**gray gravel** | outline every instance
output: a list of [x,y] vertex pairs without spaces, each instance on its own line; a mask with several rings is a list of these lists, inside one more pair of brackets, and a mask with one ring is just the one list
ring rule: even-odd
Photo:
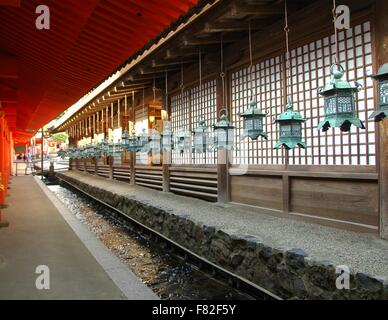
[[308,254],[311,259],[328,260],[337,265],[347,265],[355,272],[362,272],[370,275],[388,278],[388,242],[372,235],[359,233],[282,218],[272,216],[267,214],[242,210],[229,205],[223,206],[196,199],[153,190],[117,181],[108,180],[104,178],[70,170],[66,175],[111,192],[119,194],[168,211],[177,215],[190,217],[193,221],[222,229],[230,233],[255,236],[267,245],[278,248],[301,248]]

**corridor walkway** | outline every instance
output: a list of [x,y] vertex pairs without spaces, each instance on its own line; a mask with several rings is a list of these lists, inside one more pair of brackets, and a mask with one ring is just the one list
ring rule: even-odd
[[[9,228],[0,228],[0,299],[157,299],[156,295],[147,287],[115,257],[79,222],[65,209],[37,178],[31,176],[13,177],[8,200],[9,208],[4,211],[4,218],[10,222]],[[50,276],[50,289],[37,290],[36,279],[40,276],[36,272],[37,266],[48,266]]]

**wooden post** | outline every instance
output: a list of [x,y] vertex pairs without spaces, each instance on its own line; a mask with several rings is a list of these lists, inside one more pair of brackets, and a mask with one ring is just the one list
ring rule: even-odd
[[[230,201],[229,191],[230,189],[229,185],[230,181],[229,176],[229,151],[225,150],[218,150],[217,155],[217,191],[218,197],[217,201],[220,203],[226,203]],[[221,74],[219,79],[217,79],[216,92],[217,114],[217,122],[219,119],[219,114],[222,109],[227,106],[227,101],[223,100],[226,99],[227,100],[228,95],[229,94],[225,93],[225,98],[223,96],[222,79]],[[225,79],[225,90],[227,90],[229,81],[224,73]],[[228,117],[230,121],[230,109],[228,109]]]
[[130,185],[135,185],[136,183],[136,171],[135,167],[136,163],[136,154],[135,152],[131,152],[130,159]]
[[171,151],[163,151],[163,163],[162,167],[163,179],[163,192],[169,192],[170,190],[170,170],[169,170],[171,162]]
[[[380,136],[379,143],[379,149],[380,155],[379,162],[379,176],[380,198],[380,236],[385,239],[388,239],[388,120],[385,119],[379,123],[379,130]],[[376,5],[376,39],[377,61],[377,68],[378,68],[385,63],[388,63],[388,4],[386,0],[377,0]]]
[[112,180],[113,178],[113,170],[114,158],[113,156],[109,156],[108,158],[109,166],[109,179]]

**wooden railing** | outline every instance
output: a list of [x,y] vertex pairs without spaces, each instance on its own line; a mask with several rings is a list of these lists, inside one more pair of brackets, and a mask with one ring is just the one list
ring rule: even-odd
[[131,179],[131,168],[128,166],[120,165],[116,165],[112,167],[112,175],[113,179],[119,180],[122,181],[127,182],[129,183]]
[[98,165],[97,168],[97,175],[100,176],[104,177],[109,178],[110,174],[110,166],[108,165]]
[[135,184],[137,185],[146,187],[154,189],[161,190],[163,189],[163,174],[162,167],[160,166],[135,166]]
[[217,201],[218,194],[217,169],[216,167],[187,167],[175,166],[169,168],[170,172],[170,191],[175,193],[203,199],[213,201]]

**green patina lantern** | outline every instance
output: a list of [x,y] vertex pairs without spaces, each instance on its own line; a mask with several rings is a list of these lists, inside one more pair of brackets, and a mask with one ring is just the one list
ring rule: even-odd
[[220,111],[224,111],[224,114],[220,116],[220,118],[219,122],[213,125],[214,133],[214,148],[218,150],[219,149],[223,149],[232,150],[234,145],[234,132],[235,126],[230,123],[227,116],[227,111],[225,108]]
[[111,157],[119,156],[121,153],[121,143],[114,143],[113,141],[109,143],[108,147],[108,151],[107,155]]
[[293,149],[298,146],[302,148],[306,148],[306,144],[302,140],[302,124],[306,121],[299,112],[293,111],[293,106],[290,98],[285,112],[283,112],[275,122],[279,123],[280,139],[278,143],[274,146],[275,150],[283,146],[287,149]]
[[123,149],[126,150],[136,152],[138,147],[137,139],[136,134],[134,128],[132,131],[130,136],[127,129],[125,129],[122,135],[122,140],[121,144]]
[[378,110],[374,112],[370,115],[369,119],[374,119],[374,121],[378,122],[382,120],[386,117],[388,116],[388,63],[385,63],[384,65],[380,67],[378,72],[376,75],[372,76],[372,78],[378,81],[378,98],[379,96]]
[[95,156],[96,158],[100,158],[101,156],[101,150],[99,145],[97,144],[94,145],[94,150]]
[[150,151],[155,154],[156,153],[160,153],[161,151],[161,144],[162,144],[161,140],[161,136],[157,130],[156,129],[152,129],[150,137]]
[[149,146],[148,144],[150,140],[150,138],[147,133],[147,131],[146,129],[142,129],[142,133],[141,134],[137,136],[137,151],[149,152]]
[[109,151],[109,143],[106,139],[104,140],[99,144],[102,155],[103,154],[107,155]]
[[191,148],[191,134],[188,132],[184,130],[180,130],[176,135],[176,148],[181,154],[185,152],[185,151],[189,151]]
[[[345,72],[342,66],[338,64],[334,64],[331,68],[332,77],[331,82],[324,87],[318,90],[319,94],[324,97],[324,106],[325,118],[318,126],[318,130],[323,129],[321,130],[326,131],[331,127],[338,127],[345,132],[349,131],[352,124],[359,128],[365,129],[364,125],[360,119],[359,120],[355,114],[355,93],[361,90],[361,85],[357,81],[353,87],[348,81],[343,79]],[[334,70],[336,66],[338,70]]]
[[241,139],[245,139],[247,137],[252,138],[250,139],[255,140],[260,136],[267,140],[268,138],[267,134],[264,131],[263,120],[267,113],[263,112],[258,108],[256,108],[257,102],[253,97],[249,103],[248,109],[244,112],[239,115],[243,120],[244,133]]
[[66,151],[61,149],[61,150],[58,151],[58,156],[62,158],[60,159],[64,159],[66,157],[67,153]]
[[198,127],[195,128],[192,132],[194,136],[193,143],[193,148],[194,152],[199,153],[203,153],[209,150],[209,138],[210,132],[206,124],[205,120],[201,119],[200,121],[199,119]]
[[164,121],[163,126],[163,131],[161,135],[162,145],[162,150],[167,152],[172,150],[173,149],[174,149],[173,137],[173,133],[171,129],[171,123],[168,121]]

